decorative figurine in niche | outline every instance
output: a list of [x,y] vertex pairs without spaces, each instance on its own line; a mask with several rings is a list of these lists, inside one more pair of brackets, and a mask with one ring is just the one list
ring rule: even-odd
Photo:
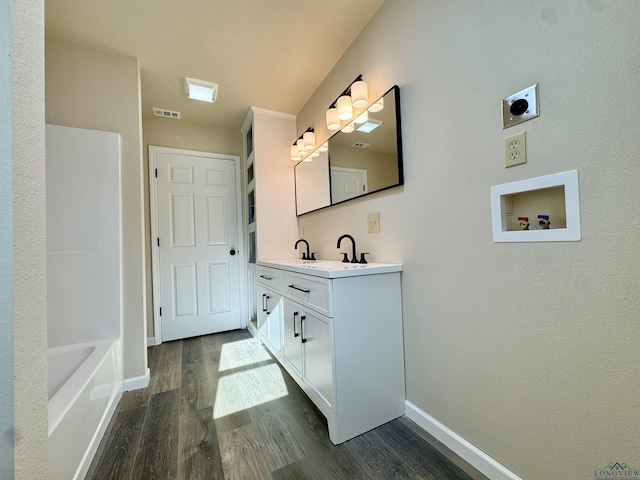
[[538,215],[538,222],[542,229],[550,229],[550,224],[549,215]]
[[529,230],[529,221],[528,217],[518,217],[518,219],[521,230]]

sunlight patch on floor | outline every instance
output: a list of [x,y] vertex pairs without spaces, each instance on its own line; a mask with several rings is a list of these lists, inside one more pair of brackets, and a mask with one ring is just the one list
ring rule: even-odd
[[214,419],[218,419],[227,415],[251,408],[288,395],[288,391],[283,378],[281,370],[276,363],[267,365],[231,374],[219,378],[213,415]]
[[237,368],[265,361],[273,360],[265,349],[257,343],[256,339],[251,338],[222,345],[219,364],[219,370],[220,372]]

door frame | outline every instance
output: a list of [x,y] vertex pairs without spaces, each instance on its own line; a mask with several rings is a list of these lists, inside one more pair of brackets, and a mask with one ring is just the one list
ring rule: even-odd
[[238,243],[237,252],[239,256],[238,269],[238,274],[240,293],[239,310],[243,327],[246,328],[246,308],[244,299],[246,295],[244,288],[246,281],[246,272],[244,268],[244,237],[242,215],[242,196],[240,174],[240,156],[232,155],[148,145],[149,189],[151,236],[152,278],[153,315],[154,335],[154,345],[162,344],[162,329],[159,305],[160,301],[160,265],[159,248],[155,239],[158,238],[158,220],[157,187],[155,172],[158,153],[165,153],[194,156],[211,159],[232,160],[235,166],[236,206],[236,223]]

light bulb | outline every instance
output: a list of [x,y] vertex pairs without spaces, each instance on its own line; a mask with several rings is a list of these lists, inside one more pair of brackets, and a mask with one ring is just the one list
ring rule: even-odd
[[291,145],[291,160],[293,161],[297,161],[301,160],[300,154],[298,153],[298,149],[297,145],[293,145],[292,147]]
[[355,118],[354,122],[358,124],[360,124],[365,123],[368,119],[368,111],[365,110],[359,115]]
[[298,153],[302,156],[304,156],[307,152],[304,145],[304,141],[303,139],[299,139],[296,143],[298,151]]
[[338,116],[340,120],[350,120],[353,116],[353,108],[352,104],[351,97],[347,95],[345,95],[338,98],[337,103]]
[[356,81],[351,86],[351,92],[352,104],[354,108],[365,108],[368,104],[368,89],[366,81]]
[[303,135],[304,147],[306,150],[311,151],[315,149],[315,136],[314,132],[305,132]]
[[343,126],[342,132],[345,133],[350,133],[354,131],[355,127],[353,122],[350,123],[344,127]]
[[338,116],[338,112],[337,108],[329,108],[326,112],[326,117],[327,129],[331,131],[340,129],[341,124],[340,120]]
[[378,112],[384,109],[384,97],[379,98],[374,104],[369,107],[368,111],[373,113],[374,112]]

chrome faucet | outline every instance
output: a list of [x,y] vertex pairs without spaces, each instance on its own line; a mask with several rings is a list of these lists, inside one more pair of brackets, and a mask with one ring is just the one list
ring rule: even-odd
[[[350,263],[358,263],[356,251],[356,244],[354,239],[351,235],[345,234],[344,233],[337,241],[337,247],[335,248],[340,248],[341,241],[345,238],[347,238],[351,240],[352,246],[352,259]],[[347,253],[343,253],[343,258],[342,262],[344,263],[348,263],[349,261]]]
[[315,260],[315,251],[314,254],[310,254],[310,247],[308,242],[304,239],[299,239],[295,244],[294,248],[298,250],[298,244],[302,242],[307,245],[306,246],[306,255],[303,251],[302,257],[302,260]]

